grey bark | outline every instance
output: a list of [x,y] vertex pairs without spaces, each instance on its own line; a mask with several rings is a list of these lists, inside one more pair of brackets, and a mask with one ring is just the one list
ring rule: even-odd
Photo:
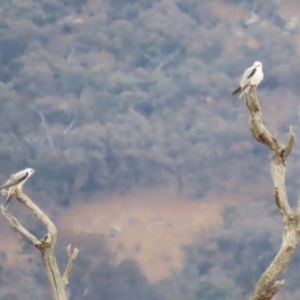
[[288,201],[285,184],[286,168],[286,164],[288,156],[292,150],[295,136],[290,126],[288,141],[286,145],[281,145],[278,141],[277,137],[269,132],[263,124],[261,108],[257,95],[257,91],[256,87],[251,87],[250,91],[245,97],[245,102],[250,114],[249,127],[255,139],[269,148],[271,152],[271,169],[270,167],[271,176],[274,186],[274,194],[275,202],[280,212],[284,225],[281,245],[277,254],[271,263],[259,279],[250,298],[252,300],[271,300],[274,296],[284,284],[284,280],[277,280],[280,275],[285,269],[291,260],[296,248],[299,234],[300,206],[300,198],[296,211],[292,210]]
[[68,300],[66,292],[66,287],[68,284],[69,277],[79,250],[76,248],[71,252],[71,244],[67,247],[66,252],[69,259],[66,269],[63,275],[61,277],[54,252],[57,239],[57,228],[44,212],[36,205],[32,201],[32,200],[21,191],[17,190],[13,195],[18,201],[26,206],[46,227],[48,232],[40,241],[21,224],[5,207],[1,205],[1,211],[13,228],[14,228],[22,235],[30,241],[41,253],[44,264],[47,277],[50,285],[53,300]]

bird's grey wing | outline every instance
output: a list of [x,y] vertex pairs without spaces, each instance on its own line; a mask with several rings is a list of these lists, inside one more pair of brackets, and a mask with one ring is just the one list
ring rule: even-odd
[[11,177],[10,179],[6,181],[3,185],[0,186],[0,190],[11,186],[15,184],[15,182]]
[[257,67],[253,66],[249,68],[245,71],[245,72],[241,81],[240,80],[240,85],[242,88],[247,85],[250,81],[250,78],[255,74],[256,68]]
[[24,171],[20,171],[19,173],[13,174],[7,182],[0,186],[0,190],[11,186],[14,185],[15,185],[23,180],[28,176],[28,172]]

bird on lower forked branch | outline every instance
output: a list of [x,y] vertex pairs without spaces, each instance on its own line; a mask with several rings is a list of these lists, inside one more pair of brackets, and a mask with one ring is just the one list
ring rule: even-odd
[[12,191],[17,190],[22,190],[22,188],[24,184],[28,179],[28,178],[32,176],[35,172],[33,169],[29,168],[26,169],[21,171],[17,173],[11,175],[11,176],[5,183],[0,186],[0,190],[7,188],[9,188],[9,189],[6,200],[6,208],[8,208],[9,203],[11,196]]
[[262,63],[258,61],[256,61],[251,67],[246,70],[240,82],[240,86],[236,89],[233,91],[231,95],[235,95],[236,93],[241,99],[246,92],[247,94],[249,91],[251,86],[258,86],[261,82],[263,80],[264,76],[262,68]]

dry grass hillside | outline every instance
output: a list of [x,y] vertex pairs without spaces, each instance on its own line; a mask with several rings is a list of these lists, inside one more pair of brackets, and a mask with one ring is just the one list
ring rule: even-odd
[[[74,199],[72,206],[57,218],[56,223],[61,236],[67,236],[70,231],[72,235],[93,234],[102,234],[108,238],[111,250],[115,253],[116,264],[124,258],[134,259],[139,262],[145,274],[150,281],[154,282],[168,276],[169,272],[182,267],[184,256],[181,247],[190,243],[199,231],[222,223],[221,214],[224,205],[243,203],[244,201],[237,197],[209,194],[201,201],[193,201],[176,195],[171,189],[159,190],[141,190],[134,192],[127,196],[110,196],[105,199],[95,195],[84,204]],[[7,252],[8,258],[4,266],[11,268],[26,266],[28,258],[39,254],[35,253],[29,255],[21,254],[21,240],[19,235],[11,229],[7,223],[1,218],[0,234],[1,238],[1,249]],[[19,215],[26,213],[17,203],[13,203],[12,213]]]
[[[111,196],[105,200],[95,197],[86,203],[77,203],[65,214],[61,216],[57,223],[60,228],[70,228],[77,233],[95,233],[102,234],[109,238],[111,248],[115,253],[117,262],[127,257],[138,261],[149,280],[156,281],[166,277],[172,269],[181,268],[183,260],[182,246],[191,242],[196,232],[221,223],[222,221],[220,216],[224,203],[233,203],[233,199],[220,199],[217,195],[209,194],[202,202],[196,202],[179,197],[169,190],[148,191],[142,190],[125,197]],[[80,215],[80,222],[77,220]]]

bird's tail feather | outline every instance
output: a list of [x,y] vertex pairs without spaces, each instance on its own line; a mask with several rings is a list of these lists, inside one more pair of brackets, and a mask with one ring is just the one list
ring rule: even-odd
[[233,91],[231,95],[235,95],[238,94],[239,98],[242,98],[245,93],[248,92],[249,88],[249,85],[245,85],[242,89],[242,87],[238,87],[237,89]]
[[8,183],[4,183],[4,184],[0,186],[0,190],[5,189],[3,188],[8,188],[15,184],[16,183],[12,183],[10,182]]
[[6,184],[4,184],[0,186],[0,190],[4,189],[6,186]]
[[240,95],[239,93],[239,98],[242,98],[246,92],[247,94],[249,90],[249,85],[244,86],[241,90]]
[[241,87],[239,87],[233,91],[231,95],[241,94],[240,93],[242,89],[241,88]]

